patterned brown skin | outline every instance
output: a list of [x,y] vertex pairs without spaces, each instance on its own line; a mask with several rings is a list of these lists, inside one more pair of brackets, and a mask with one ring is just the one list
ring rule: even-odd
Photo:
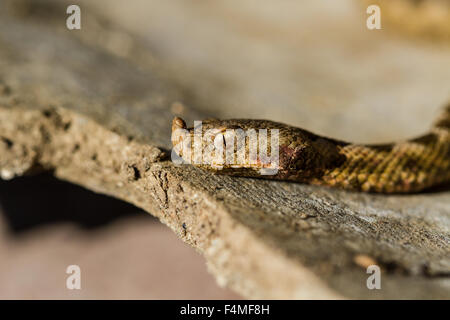
[[[229,129],[257,129],[279,129],[279,153],[278,172],[273,175],[261,175],[260,170],[264,165],[258,158],[256,164],[250,164],[247,158],[239,165],[225,165],[220,169],[212,166],[207,151],[203,156],[203,163],[195,164],[192,157],[184,155],[180,147],[176,151],[179,156],[200,168],[216,173],[238,176],[291,181],[337,187],[348,190],[383,193],[408,193],[417,192],[450,182],[450,104],[429,132],[421,137],[401,142],[381,145],[371,145],[353,144],[319,136],[302,129],[280,123],[263,120],[236,119],[228,120],[203,120],[201,131],[203,135],[210,129],[216,129],[217,133],[223,133]],[[175,148],[189,134],[193,146],[194,128],[187,128],[185,122],[179,118],[174,118],[172,125],[172,143]],[[211,136],[205,135],[203,141],[210,142],[214,140],[215,134]],[[248,138],[243,146],[248,155]],[[185,135],[179,134],[178,128],[187,130]],[[238,155],[238,147],[235,143],[233,151]],[[208,143],[203,143],[200,147],[204,150]],[[268,141],[269,155],[271,147],[269,137]]]

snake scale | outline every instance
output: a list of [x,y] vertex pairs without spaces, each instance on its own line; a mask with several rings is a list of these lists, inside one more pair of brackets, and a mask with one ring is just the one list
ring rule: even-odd
[[[237,176],[282,180],[343,188],[347,190],[383,193],[406,193],[419,192],[423,190],[450,182],[450,105],[448,105],[428,133],[416,138],[395,143],[375,145],[354,144],[320,136],[299,128],[276,122],[264,120],[241,119],[221,120],[212,119],[203,121],[201,129],[204,134],[210,129],[214,129],[217,133],[222,133],[229,129],[256,129],[279,129],[279,160],[276,175],[261,175],[259,170],[262,165],[260,161],[250,164],[247,158],[241,165],[225,165],[219,169],[213,166],[204,157],[202,162],[197,164],[192,162],[192,155],[183,154],[181,147],[177,152],[185,161],[189,161],[196,166],[206,170],[222,174]],[[175,148],[187,135],[176,135],[177,129],[183,129],[192,139],[194,135],[194,128],[187,128],[185,121],[180,118],[175,117],[172,123],[172,143]],[[234,152],[238,152],[238,145],[233,147]],[[248,146],[246,142],[243,148],[248,152]]]

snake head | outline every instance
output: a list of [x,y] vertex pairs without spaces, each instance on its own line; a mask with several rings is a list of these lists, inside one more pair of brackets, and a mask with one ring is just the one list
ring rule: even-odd
[[207,170],[232,175],[254,176],[271,174],[279,170],[278,161],[278,129],[268,126],[269,122],[253,120],[223,120],[211,119],[200,121],[195,121],[193,127],[187,128],[185,121],[177,117],[172,120],[172,143],[173,147],[172,158],[176,157],[184,163],[188,163]]
[[317,169],[324,168],[327,162],[337,155],[335,146],[329,141],[314,135],[306,131],[273,121],[240,119],[224,120],[212,119],[194,122],[194,127],[187,128],[185,121],[180,118],[174,118],[172,124],[172,159],[179,163],[188,163],[206,170],[229,175],[255,177],[263,176],[267,178],[289,180],[300,180],[310,178],[311,174],[316,174]]

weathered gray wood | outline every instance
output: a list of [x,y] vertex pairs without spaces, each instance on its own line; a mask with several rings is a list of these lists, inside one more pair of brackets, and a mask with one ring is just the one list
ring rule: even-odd
[[[119,55],[98,39],[108,36],[111,30],[99,24],[91,35],[69,32],[51,12],[47,18],[15,8],[11,11],[0,10],[0,171],[3,178],[12,178],[42,167],[53,170],[57,177],[80,184],[94,191],[106,193],[133,203],[159,218],[170,227],[185,241],[201,252],[219,282],[250,298],[450,298],[448,278],[450,268],[449,241],[450,195],[448,191],[406,196],[369,195],[289,183],[212,175],[188,166],[175,167],[168,159],[170,124],[175,109],[190,121],[210,116],[194,109],[195,104],[186,88],[178,88],[153,57],[144,63],[146,49],[132,35],[117,29],[113,31],[130,40],[134,53],[144,59],[132,61]],[[366,286],[367,270],[356,262],[361,255],[368,256],[382,268],[382,290],[368,290]]]

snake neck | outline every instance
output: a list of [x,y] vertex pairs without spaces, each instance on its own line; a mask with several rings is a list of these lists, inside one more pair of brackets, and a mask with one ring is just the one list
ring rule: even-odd
[[429,133],[418,138],[398,143],[379,146],[348,144],[341,147],[339,152],[345,156],[345,161],[340,165],[326,170],[320,178],[313,179],[312,183],[323,185],[335,186],[350,190],[387,193],[395,193],[418,192],[434,186],[450,183],[450,106],[448,106]]

